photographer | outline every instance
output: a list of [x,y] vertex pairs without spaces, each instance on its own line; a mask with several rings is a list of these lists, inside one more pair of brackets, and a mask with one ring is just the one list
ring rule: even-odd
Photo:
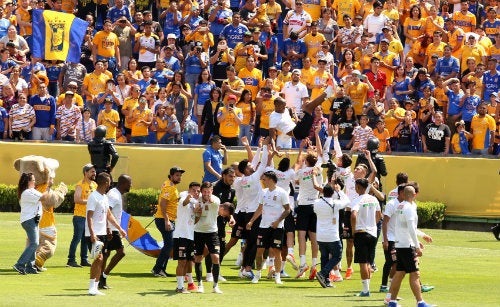
[[[202,44],[200,41],[196,41],[191,47],[189,53],[188,53],[184,62],[186,74],[186,80],[189,84],[191,89],[195,89],[198,78],[204,68],[207,68],[209,60],[208,56],[203,50]],[[192,106],[192,102],[190,102],[190,107]],[[191,110],[191,108],[188,109]]]
[[233,50],[227,46],[227,42],[225,38],[220,38],[217,44],[217,48],[211,49],[210,58],[210,62],[212,66],[213,75],[213,79],[218,87],[221,87],[224,80],[227,79],[227,75],[226,70],[230,65],[234,64],[235,60]]

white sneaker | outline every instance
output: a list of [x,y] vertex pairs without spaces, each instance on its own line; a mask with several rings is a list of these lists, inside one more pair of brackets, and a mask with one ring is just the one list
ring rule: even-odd
[[280,277],[278,276],[280,275],[276,275],[275,279],[275,283],[281,285],[284,283],[282,282]]
[[288,278],[291,276],[288,274],[284,271],[283,270],[280,274],[280,277],[283,278]]
[[326,96],[325,98],[327,99],[333,96],[334,94],[334,90],[332,86],[330,85],[328,85],[324,92],[325,92]]
[[226,282],[227,280],[221,275],[219,275],[218,281],[221,282]]
[[94,259],[95,258],[100,254],[104,246],[104,243],[100,241],[95,241],[92,245],[91,251],[90,254],[90,258]]
[[247,278],[251,279],[254,278],[255,275],[251,272],[253,271],[248,271],[244,270],[240,272],[242,273],[241,274],[242,278]]
[[204,287],[201,283],[200,285],[199,283],[197,292],[200,293],[204,293]]
[[235,262],[235,266],[237,266],[237,267],[241,266],[242,260],[243,260],[243,256],[242,253],[239,253],[237,258]]
[[214,287],[212,292],[218,294],[223,294],[223,293],[219,288],[217,285],[216,287]]
[[213,277],[212,273],[207,273],[206,276],[206,282],[213,282],[214,280],[213,281]]
[[106,294],[102,292],[101,292],[98,290],[94,288],[95,289],[89,290],[88,294],[89,292],[89,295],[94,296],[102,296]]
[[254,284],[257,284],[259,281],[259,277],[256,276],[258,275],[255,275],[251,282]]

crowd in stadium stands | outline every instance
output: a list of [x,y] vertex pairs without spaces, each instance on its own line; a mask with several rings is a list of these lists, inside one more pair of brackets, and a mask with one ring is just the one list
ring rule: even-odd
[[[500,117],[498,104],[500,85],[500,8],[495,0],[388,0],[384,1],[354,0],[347,1],[329,0],[197,0],[116,0],[94,1],[57,0],[16,1],[2,0],[0,10],[0,91],[1,105],[0,138],[6,140],[59,140],[71,142],[89,142],[97,125],[107,126],[106,138],[116,143],[207,144],[210,135],[221,135],[224,145],[235,145],[234,140],[246,136],[255,145],[260,136],[269,135],[269,118],[274,109],[274,98],[284,96],[291,116],[297,121],[301,120],[303,104],[321,94],[328,84],[335,84],[335,96],[326,100],[317,109],[310,135],[313,141],[315,126],[322,125],[321,140],[325,140],[328,123],[338,125],[340,145],[346,150],[374,135],[380,140],[380,152],[426,152],[499,156],[500,152]],[[31,13],[34,8],[72,13],[89,23],[82,46],[80,64],[31,58],[32,34]]]

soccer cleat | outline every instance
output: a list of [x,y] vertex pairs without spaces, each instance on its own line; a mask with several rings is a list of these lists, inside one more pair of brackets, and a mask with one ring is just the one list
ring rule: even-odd
[[290,276],[291,275],[287,274],[283,269],[280,274],[280,277],[283,278],[289,278]]
[[43,272],[47,271],[47,268],[46,268],[42,266],[41,267],[36,265],[33,267],[39,272]]
[[218,286],[214,287],[213,286],[213,290],[212,293],[219,294],[223,294],[223,293],[219,288]]
[[251,279],[254,278],[254,275],[252,271],[248,271],[244,270],[240,272],[242,277],[243,278],[247,278]]
[[398,307],[398,306],[397,302],[389,301],[387,305],[389,306],[387,307]]
[[377,268],[376,264],[372,264],[374,265],[371,265],[371,271],[374,272],[378,272],[378,268]]
[[309,279],[310,280],[314,280],[315,276],[317,275],[317,271],[316,267],[313,267],[310,272]]
[[352,268],[348,268],[346,271],[345,279],[347,280],[351,279],[352,275],[354,271]]
[[335,288],[335,285],[334,285],[327,280],[326,281],[326,288]]
[[326,279],[323,275],[324,274],[318,273],[315,277],[318,281],[320,285],[324,288],[326,288],[326,282],[325,278]]
[[388,291],[388,286],[384,285],[381,285],[379,291],[379,292],[383,293],[387,293]]
[[493,233],[495,238],[500,241],[500,224],[498,224],[492,227],[491,228],[491,229]]
[[257,284],[259,282],[259,278],[256,276],[255,275],[251,281],[253,284]]
[[337,275],[333,274],[333,277],[331,279],[332,282],[342,282],[343,280],[342,276],[341,275]]
[[272,279],[273,278],[275,273],[275,269],[274,266],[270,266],[268,272],[267,277],[268,279]]
[[294,270],[298,270],[299,268],[299,267],[296,262],[295,259],[294,255],[292,254],[288,254],[286,257],[286,259],[291,265]]
[[25,269],[20,266],[16,264],[11,267],[20,274],[23,275],[27,274],[26,273]]
[[421,292],[423,293],[432,291],[435,287],[433,286],[425,285],[421,285]]
[[151,273],[156,277],[163,277],[163,278],[167,277],[167,275],[163,270],[157,271],[156,272],[153,268],[151,271]]
[[95,241],[92,245],[90,253],[90,257],[93,259],[97,257],[101,252],[104,246],[104,243],[100,241]]
[[280,277],[278,276],[280,275],[276,275],[275,279],[275,283],[281,285],[284,283],[282,282]]
[[79,268],[83,267],[76,262],[76,261],[68,261],[66,267]]
[[299,267],[298,274],[297,272],[296,278],[301,278],[308,269],[309,271],[309,267],[306,263],[305,265]]
[[220,282],[226,282],[227,280],[221,275],[219,275],[218,280]]
[[27,266],[29,267],[26,267],[25,272],[27,274],[38,274],[40,273],[36,270],[37,269],[31,266]]
[[192,291],[197,291],[198,289],[198,287],[193,283],[189,283],[191,284],[188,284],[187,290]]
[[417,304],[417,307],[434,307],[435,305],[428,304],[425,302],[421,302]]
[[212,282],[214,281],[212,273],[207,273],[206,276],[206,282]]
[[362,291],[360,292],[354,296],[361,297],[370,297],[370,291],[364,292]]
[[89,290],[88,294],[89,292],[89,295],[94,296],[101,296],[105,295],[104,293],[94,288],[95,289]]
[[237,267],[241,266],[243,258],[243,257],[242,253],[239,253],[237,258],[235,262],[235,266],[237,266]]
[[181,294],[190,294],[190,293],[187,289],[183,288],[179,289],[180,288],[176,288],[176,293]]
[[198,285],[197,293],[204,293],[204,286],[201,284]]

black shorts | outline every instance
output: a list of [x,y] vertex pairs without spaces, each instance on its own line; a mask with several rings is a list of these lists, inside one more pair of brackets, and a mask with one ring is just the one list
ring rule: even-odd
[[281,249],[283,240],[284,232],[283,228],[278,228],[274,229],[270,227],[268,228],[259,228],[257,238],[257,247],[266,249],[271,248]]
[[117,250],[124,247],[121,238],[120,233],[117,231],[112,231],[112,236],[111,240],[107,240],[106,244],[105,245],[105,249],[106,251]]
[[349,211],[345,210],[343,214],[343,229],[341,233],[341,238],[344,239],[352,239],[352,231],[351,222],[350,217],[351,219],[351,211]]
[[405,271],[406,273],[410,273],[414,272],[419,271],[418,259],[415,248],[396,248],[397,264],[397,271]]
[[293,212],[289,212],[291,213],[285,218],[284,223],[284,232],[287,233],[291,232],[294,233],[295,231],[295,224],[294,219]]
[[197,256],[203,255],[203,252],[206,245],[210,254],[219,254],[220,252],[220,247],[219,238],[217,234],[217,232],[210,233],[206,233],[196,232],[195,230],[194,234],[195,254]]
[[385,262],[391,264],[391,265],[397,262],[397,257],[396,252],[395,245],[394,241],[388,241],[388,246],[387,250],[384,250]]
[[222,144],[224,144],[226,146],[238,146],[239,137],[221,137]]
[[362,232],[360,233],[355,233],[354,238],[354,245],[355,249],[354,256],[354,263],[371,263],[374,256],[377,242],[377,238],[366,232]]
[[293,135],[297,140],[301,140],[306,138],[308,137],[312,127],[314,118],[311,114],[304,112],[304,114],[302,118],[297,124],[293,130]]
[[237,239],[243,238],[245,231],[245,212],[238,212],[238,213],[234,215],[235,223],[235,224],[232,229],[231,236],[231,238],[239,238]]
[[195,241],[184,238],[174,238],[173,241],[173,259],[176,260],[187,260],[189,261],[194,260],[194,242]]
[[315,233],[316,231],[317,216],[316,215],[313,208],[313,205],[300,205],[295,208],[296,216],[297,214],[295,229],[301,231],[310,231]]
[[[86,236],[85,239],[85,240],[87,244],[88,251],[91,252],[92,246],[92,244],[90,236]],[[98,234],[97,239],[105,244],[106,247],[107,240],[106,235],[99,235]]]

